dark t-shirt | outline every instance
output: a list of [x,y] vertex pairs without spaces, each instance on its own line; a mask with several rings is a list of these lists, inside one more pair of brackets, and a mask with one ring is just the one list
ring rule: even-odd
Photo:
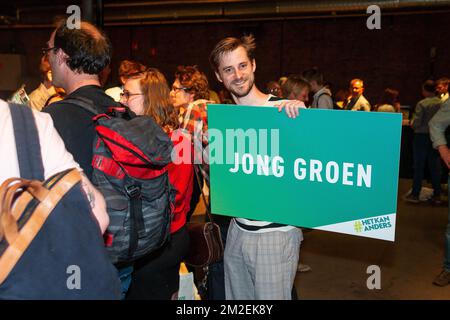
[[[61,100],[51,104],[42,111],[51,114],[55,127],[62,138],[68,151],[71,152],[75,159],[80,165],[86,175],[91,179],[92,173],[91,161],[93,156],[92,151],[93,142],[95,133],[94,124],[92,120],[93,115],[79,106]],[[99,87],[94,85],[87,85],[79,88],[67,96],[66,99],[77,97],[82,97],[92,100],[99,109],[106,112],[108,107],[119,105],[112,98],[105,94],[103,90]]]

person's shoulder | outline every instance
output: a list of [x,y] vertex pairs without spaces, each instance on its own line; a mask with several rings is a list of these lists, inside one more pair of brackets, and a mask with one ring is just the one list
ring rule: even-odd
[[269,95],[268,102],[275,102],[280,101],[287,100],[289,99],[278,97],[273,95]]
[[368,99],[363,95],[361,95],[360,98],[360,100],[364,102],[365,103],[369,103]]
[[448,99],[442,103],[441,108],[447,111],[450,111],[450,99]]
[[195,101],[191,103],[191,108],[192,112],[206,112],[208,103],[209,104],[213,104],[217,103],[211,100],[199,99],[200,100],[195,100]]
[[199,99],[197,100],[196,100],[192,102],[192,106],[197,106],[204,107],[202,106],[206,107],[208,103],[209,104],[213,104],[217,103],[212,100],[200,99]]

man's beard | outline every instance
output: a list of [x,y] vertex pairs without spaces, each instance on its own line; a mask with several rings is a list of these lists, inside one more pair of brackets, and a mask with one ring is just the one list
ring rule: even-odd
[[254,78],[252,77],[250,77],[247,79],[248,87],[245,91],[239,91],[235,90],[233,86],[238,86],[236,85],[230,85],[230,88],[227,88],[235,97],[240,98],[247,96],[249,92],[250,92],[254,85]]

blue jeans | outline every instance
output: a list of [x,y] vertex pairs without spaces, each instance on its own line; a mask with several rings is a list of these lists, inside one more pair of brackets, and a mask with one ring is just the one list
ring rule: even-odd
[[[450,205],[449,207],[449,213],[447,226],[445,236],[445,252],[444,269],[450,272]],[[449,186],[450,184],[450,174],[448,180]],[[450,198],[450,187],[448,192],[449,194],[449,200]]]
[[119,278],[121,282],[121,300],[124,300],[127,292],[130,286],[132,278],[132,273],[134,269],[132,265],[130,266],[129,266],[118,269],[118,272]]
[[417,196],[420,194],[425,166],[427,162],[431,180],[434,191],[434,196],[440,196],[441,192],[441,186],[440,182],[441,174],[441,168],[439,154],[432,146],[429,134],[418,133],[414,135],[413,147],[414,163],[414,175],[413,180],[412,195]]

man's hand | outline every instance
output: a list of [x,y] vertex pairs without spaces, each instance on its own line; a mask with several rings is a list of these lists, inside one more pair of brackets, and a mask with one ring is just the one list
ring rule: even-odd
[[445,145],[440,145],[439,147],[438,145],[438,150],[442,159],[445,163],[448,168],[450,169],[450,149]]
[[286,113],[289,118],[296,118],[299,114],[299,108],[306,108],[304,102],[297,100],[286,100],[284,101],[280,101],[280,103],[276,105],[278,107],[278,111],[281,112],[284,107]]

